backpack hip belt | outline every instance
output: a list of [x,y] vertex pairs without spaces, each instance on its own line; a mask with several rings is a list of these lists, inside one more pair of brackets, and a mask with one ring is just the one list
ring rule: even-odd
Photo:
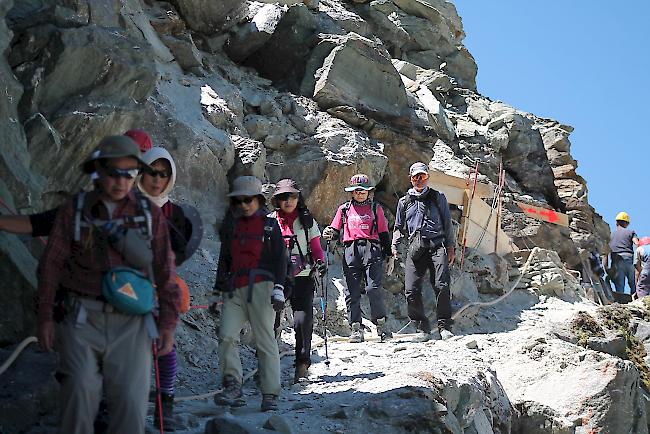
[[230,293],[230,297],[232,297],[235,288],[234,283],[235,278],[240,276],[247,275],[249,280],[248,285],[247,302],[252,302],[252,297],[253,289],[257,277],[260,276],[268,277],[271,282],[273,282],[275,278],[274,273],[260,268],[252,268],[250,269],[242,269],[231,275],[229,286],[231,288]]

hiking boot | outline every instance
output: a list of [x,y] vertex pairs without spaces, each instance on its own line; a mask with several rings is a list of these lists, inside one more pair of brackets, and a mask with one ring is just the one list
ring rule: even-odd
[[296,364],[294,378],[294,384],[299,383],[302,379],[306,379],[308,378],[308,374],[309,364],[304,362],[300,362]]
[[442,340],[447,340],[454,336],[454,333],[447,329],[443,328],[441,328],[440,330],[439,328],[440,335]]
[[241,407],[245,405],[245,402],[242,396],[242,385],[233,376],[226,376],[223,380],[223,388],[222,392],[214,396],[214,401],[216,405],[221,406]]
[[278,409],[278,396],[271,394],[263,394],[261,406],[261,410],[262,412],[279,410]]
[[420,321],[416,322],[416,333],[411,341],[415,342],[426,342],[432,338],[431,333],[431,328],[430,324],[428,320],[423,320],[425,321]]
[[383,342],[393,337],[393,335],[389,328],[386,324],[386,318],[379,318],[378,317],[376,326],[377,328],[377,333],[380,338],[380,341]]
[[363,328],[359,322],[354,322],[356,323],[352,323],[351,328],[352,328],[352,332],[349,338],[349,342],[352,343],[359,343],[364,341],[364,332]]
[[[165,432],[172,432],[181,429],[173,414],[174,402],[174,395],[162,393],[161,395],[163,427]],[[160,427],[160,410],[158,407],[158,400],[156,399],[153,425],[156,429]]]

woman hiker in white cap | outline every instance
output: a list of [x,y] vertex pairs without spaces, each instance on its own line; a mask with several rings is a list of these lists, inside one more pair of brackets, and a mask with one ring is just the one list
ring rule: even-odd
[[384,272],[383,260],[391,256],[388,226],[382,207],[369,198],[369,193],[374,187],[370,185],[368,176],[364,174],[356,174],[350,180],[350,185],[344,190],[351,193],[351,200],[339,206],[333,221],[323,232],[323,238],[329,241],[339,239],[343,230],[342,241],[345,247],[343,266],[347,289],[345,295],[349,321],[352,331],[349,342],[364,342],[364,332],[361,323],[362,319],[360,303],[362,282],[365,274],[367,285],[365,291],[369,298],[371,310],[371,321],[377,325],[377,332],[382,340],[393,337],[386,324],[386,311],[381,290],[381,284]]
[[224,391],[214,397],[216,405],[241,406],[245,404],[242,397],[242,384],[243,376],[239,348],[240,333],[245,322],[249,321],[254,335],[259,362],[260,385],[262,396],[261,411],[276,410],[278,397],[281,391],[279,352],[273,329],[276,310],[281,310],[285,305],[284,286],[287,274],[288,254],[279,225],[275,219],[267,216],[261,181],[253,176],[242,176],[234,180],[230,196],[231,206],[220,232],[221,246],[215,290],[223,294],[224,298],[219,331],[219,363],[223,378]]
[[[271,215],[278,220],[293,266],[293,286],[289,299],[293,311],[295,338],[295,368],[294,383],[307,376],[307,372],[310,365],[311,343],[313,328],[313,301],[316,284],[316,273],[322,276],[325,271],[324,254],[320,241],[320,231],[316,222],[306,206],[300,191],[295,181],[291,179],[281,179],[277,184],[271,200],[276,211]],[[276,328],[278,328],[280,318],[279,313],[276,317]]]

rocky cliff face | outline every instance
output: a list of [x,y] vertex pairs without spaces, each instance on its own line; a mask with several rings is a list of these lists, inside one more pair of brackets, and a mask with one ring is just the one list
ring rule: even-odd
[[[51,207],[89,183],[77,168],[102,137],[136,127],[150,131],[156,144],[167,147],[175,157],[179,173],[174,197],[195,205],[207,222],[219,225],[224,211],[229,180],[247,173],[271,182],[288,175],[298,180],[320,225],[328,224],[337,205],[347,198],[342,188],[352,174],[365,171],[377,186],[376,196],[388,210],[395,210],[397,198],[408,188],[408,165],[420,159],[447,173],[465,177],[478,161],[481,181],[497,184],[500,164],[506,169],[503,228],[519,248],[543,247],[558,252],[556,268],[579,266],[585,251],[602,249],[608,237],[608,227],[589,204],[586,183],[576,172],[578,164],[569,153],[571,127],[521,111],[477,93],[476,84],[477,64],[462,42],[466,32],[453,4],[443,0],[383,0],[346,2],[341,0],[219,1],[195,0],[1,0],[0,11],[0,81],[4,90],[0,96],[0,199],[9,207],[27,213]],[[7,283],[0,290],[3,301],[17,308],[0,320],[0,342],[7,345],[33,332],[32,298],[34,291],[37,247],[0,233],[0,274]],[[508,283],[508,264],[501,258],[477,256],[466,274],[455,276],[456,293],[473,302],[482,293],[501,293]],[[214,363],[214,354],[192,353],[196,346],[213,347],[215,343],[203,335],[214,332],[215,322],[208,313],[189,313],[179,333],[187,367]],[[218,246],[213,224],[208,226],[202,250],[182,272],[196,289],[195,298],[203,301],[213,278]],[[515,201],[522,201],[568,213],[571,221],[568,229],[525,218]],[[392,279],[386,286],[396,294],[393,310],[399,320],[401,281]],[[463,432],[489,432],[470,427],[471,419]]]

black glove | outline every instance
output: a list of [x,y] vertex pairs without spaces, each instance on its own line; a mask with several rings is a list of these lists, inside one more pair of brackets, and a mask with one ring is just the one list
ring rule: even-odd
[[314,265],[319,274],[320,277],[324,276],[327,270],[327,266],[322,260],[318,259]]

